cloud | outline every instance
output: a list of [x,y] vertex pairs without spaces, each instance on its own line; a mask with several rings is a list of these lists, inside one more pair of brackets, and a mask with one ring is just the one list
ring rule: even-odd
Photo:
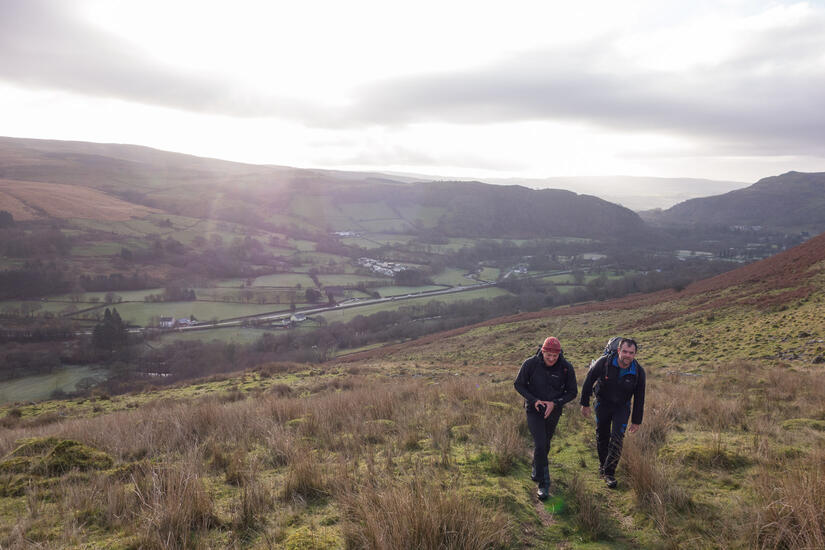
[[821,53],[825,48],[825,36],[821,32],[825,19],[821,16],[792,27],[753,33],[735,56],[715,65],[679,72],[657,71],[635,67],[612,57],[610,43],[592,44],[584,48],[547,50],[512,58],[480,70],[405,78],[375,84],[364,91],[354,115],[360,121],[399,124],[423,120],[475,124],[520,120],[547,120],[572,121],[624,131],[653,131],[702,136],[729,144],[737,143],[746,148],[750,140],[793,151],[819,149],[825,134],[825,111],[821,108],[825,74]]
[[90,25],[68,10],[70,3],[57,0],[4,0],[0,5],[0,78],[23,86],[40,89],[54,89],[94,96],[112,98],[197,112],[208,112],[241,117],[266,116],[287,111],[299,115],[307,108],[299,102],[237,86],[218,75],[197,73],[165,64],[162,60],[150,59],[134,45]]
[[[398,127],[427,122],[469,125],[531,121],[565,122],[618,132],[642,132],[699,137],[695,146],[736,155],[765,154],[821,155],[821,144],[825,138],[825,111],[821,108],[825,79],[825,64],[820,53],[825,50],[825,19],[821,10],[808,10],[803,17],[784,19],[777,25],[768,16],[750,28],[731,29],[734,48],[721,58],[674,69],[653,68],[633,58],[622,46],[629,34],[616,32],[582,44],[541,48],[458,71],[423,74],[372,82],[358,87],[350,97],[338,99],[336,108],[314,105],[306,98],[282,97],[270,89],[242,86],[232,79],[176,67],[151,57],[132,44],[87,23],[70,10],[73,4],[59,0],[4,0],[0,5],[0,79],[31,88],[65,90],[84,95],[112,98],[194,112],[243,117],[275,117],[293,120],[313,128],[351,129],[375,126]],[[655,47],[646,42],[642,28],[636,45]]]

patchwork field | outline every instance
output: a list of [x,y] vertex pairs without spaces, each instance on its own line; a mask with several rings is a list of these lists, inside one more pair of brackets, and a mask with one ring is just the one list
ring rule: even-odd
[[152,209],[126,202],[89,188],[61,184],[0,180],[0,209],[8,211],[18,220],[29,220],[50,217],[63,219],[80,218],[115,221],[129,220],[133,217],[142,217],[152,213]]
[[[410,341],[352,353],[320,365],[268,363],[238,375],[223,375],[164,390],[0,407],[0,543],[4,546],[168,547],[169,540],[179,547],[386,548],[820,548],[825,540],[825,454],[825,379],[822,375],[825,332],[825,237],[772,259],[683,289],[516,315]],[[559,337],[581,383],[589,360],[599,355],[607,338],[617,334],[635,337],[640,343],[638,359],[648,373],[647,399],[641,431],[626,437],[616,490],[608,490],[598,476],[592,422],[581,417],[575,402],[566,406],[551,446],[551,499],[538,503],[530,476],[530,445],[521,398],[511,385],[521,363],[550,333]]]

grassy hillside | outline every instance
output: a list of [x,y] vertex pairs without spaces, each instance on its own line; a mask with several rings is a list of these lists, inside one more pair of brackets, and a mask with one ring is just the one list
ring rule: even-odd
[[809,231],[817,234],[825,229],[825,173],[811,173],[790,172],[777,176],[764,178],[751,186],[719,195],[687,200],[663,211],[652,211],[643,214],[645,218],[658,223],[676,224],[760,226],[788,231]]
[[[0,419],[0,544],[4,547],[175,548],[640,548],[821,548],[825,542],[825,379],[822,375],[825,349],[825,237],[818,237],[784,254],[684,289],[515,316],[345,357],[319,366],[272,363],[247,372],[160,391],[4,407]],[[529,441],[519,397],[511,385],[520,364],[549,333],[559,336],[581,382],[588,362],[614,333],[634,336],[641,344],[638,357],[649,373],[646,413],[642,431],[627,437],[616,491],[607,490],[597,477],[592,423],[582,418],[575,403],[567,406],[551,449],[552,498],[543,504],[534,499],[535,486],[529,479]]]
[[[500,186],[471,182],[411,183],[408,177],[389,178],[379,174],[314,170],[227,162],[127,145],[0,138],[0,178],[29,183],[28,189],[50,183],[88,188],[106,193],[108,202],[119,199],[161,211],[198,218],[232,220],[263,229],[274,225],[321,234],[333,231],[416,233],[425,229],[456,236],[537,238],[550,235],[605,238],[618,236],[635,237],[647,235],[641,219],[632,211],[597,198],[559,190],[536,191],[516,186]],[[38,203],[30,207],[0,184],[0,208],[30,216],[47,214],[59,218],[71,217],[105,219],[87,211],[74,216],[48,209],[40,213]]]

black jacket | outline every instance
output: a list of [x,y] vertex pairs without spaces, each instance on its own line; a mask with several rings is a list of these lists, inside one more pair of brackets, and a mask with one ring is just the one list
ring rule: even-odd
[[534,407],[536,400],[553,401],[558,409],[577,396],[577,383],[573,366],[560,354],[555,364],[550,367],[546,366],[540,350],[537,354],[524,361],[514,383],[515,390],[525,398],[525,406],[528,412],[534,412],[538,414]]
[[583,384],[580,402],[582,406],[589,407],[591,393],[593,392],[594,384],[598,383],[596,394],[597,400],[617,405],[628,403],[632,398],[633,404],[631,419],[632,424],[642,424],[645,397],[646,375],[644,370],[639,363],[634,360],[628,369],[620,369],[617,362],[616,353],[601,357],[589,370]]

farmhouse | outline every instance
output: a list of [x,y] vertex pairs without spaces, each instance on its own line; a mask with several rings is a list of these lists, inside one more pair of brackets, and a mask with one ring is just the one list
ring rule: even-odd
[[158,326],[161,328],[173,328],[175,325],[175,317],[169,317],[163,316],[159,318]]

